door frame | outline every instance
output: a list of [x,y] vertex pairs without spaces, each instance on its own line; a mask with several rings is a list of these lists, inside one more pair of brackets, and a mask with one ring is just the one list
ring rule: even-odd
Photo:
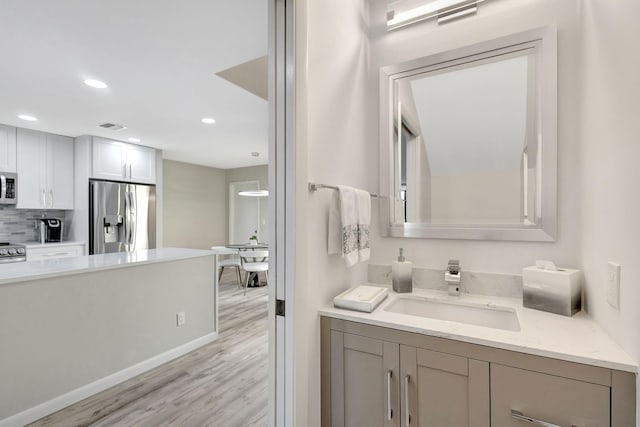
[[[294,0],[269,0],[269,166],[268,177],[270,197],[269,202],[269,234],[271,238],[269,264],[270,277],[268,318],[269,348],[269,425],[279,427],[294,427],[295,413],[294,382],[294,347],[293,324],[294,311],[293,284],[295,259],[294,240],[294,75]],[[282,301],[283,315],[276,315],[276,305]]]
[[[260,189],[260,180],[248,180],[246,181],[235,181],[229,183],[229,192],[228,229],[228,243],[231,244],[240,243],[244,243],[239,241],[232,241],[232,235],[234,232],[235,220],[234,222],[235,214],[235,193],[236,191],[233,187],[240,184],[255,184],[255,191]],[[260,225],[260,203],[258,198],[255,198],[257,203],[256,216],[256,226],[259,231]]]

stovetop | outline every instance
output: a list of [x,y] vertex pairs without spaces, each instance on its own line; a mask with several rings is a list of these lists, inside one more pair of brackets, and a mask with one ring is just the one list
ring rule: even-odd
[[0,263],[21,262],[26,261],[26,249],[25,245],[17,244],[12,244],[9,242],[0,242]]

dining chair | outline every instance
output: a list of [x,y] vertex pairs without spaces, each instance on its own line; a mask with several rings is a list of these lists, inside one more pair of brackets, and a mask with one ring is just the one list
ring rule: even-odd
[[251,279],[255,275],[259,277],[260,271],[265,273],[267,285],[269,285],[268,272],[269,267],[268,260],[268,251],[264,250],[256,250],[254,251],[244,251],[240,253],[240,258],[242,267],[246,272],[246,277],[243,285],[244,291],[244,295],[246,295],[246,290]]
[[240,269],[242,264],[239,255],[223,255],[225,258],[219,260],[218,265],[219,269],[219,273],[218,282],[220,282],[223,272],[225,268],[234,268],[236,271],[236,277],[238,282],[238,286],[241,286],[242,283]]
[[216,261],[218,272],[218,282],[220,282],[224,269],[225,268],[234,268],[236,272],[237,283],[240,288],[242,285],[241,274],[240,270],[241,266],[241,261],[237,250],[231,249],[224,246],[212,246],[211,249],[215,252],[216,256]]

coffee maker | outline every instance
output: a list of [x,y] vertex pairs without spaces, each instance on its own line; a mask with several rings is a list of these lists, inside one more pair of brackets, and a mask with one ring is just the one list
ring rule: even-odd
[[39,221],[39,239],[40,243],[59,242],[63,241],[62,240],[64,223],[61,219],[53,218],[40,218]]

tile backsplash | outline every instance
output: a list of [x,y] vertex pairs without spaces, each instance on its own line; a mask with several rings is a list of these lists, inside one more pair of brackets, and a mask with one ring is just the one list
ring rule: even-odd
[[11,206],[0,206],[0,242],[21,243],[29,241],[36,241],[38,238],[38,234],[35,228],[35,220],[43,217],[52,218],[59,218],[64,220],[63,240],[67,240],[68,233],[71,223],[72,211],[56,210],[35,210],[17,209]]

